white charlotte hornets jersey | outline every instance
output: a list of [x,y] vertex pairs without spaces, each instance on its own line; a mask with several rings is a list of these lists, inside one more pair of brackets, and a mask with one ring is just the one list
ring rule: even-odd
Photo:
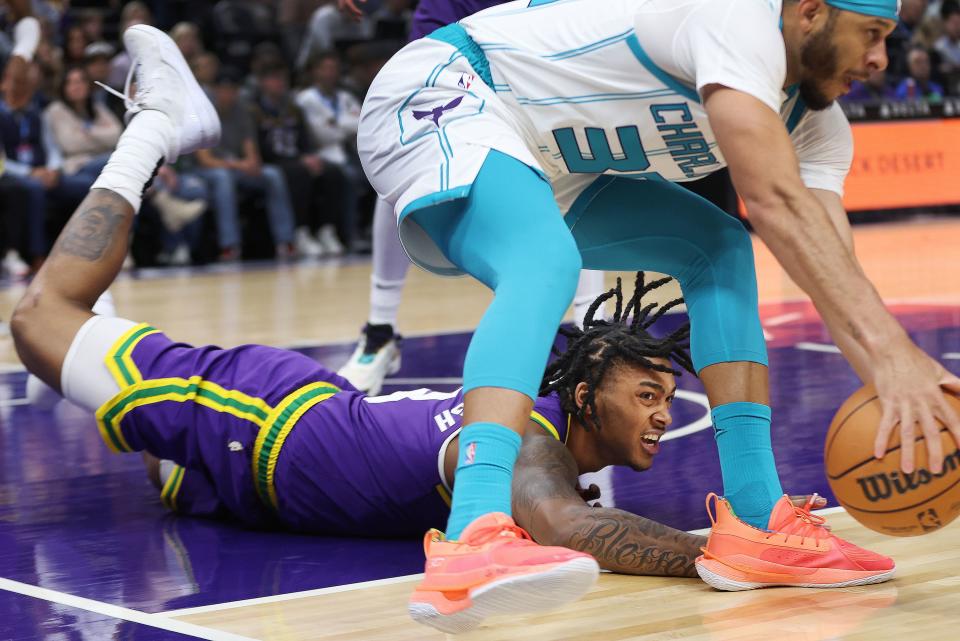
[[512,111],[547,175],[554,179],[566,174],[610,174],[681,181],[698,179],[725,165],[698,94],[705,85],[717,83],[749,93],[782,114],[798,148],[808,185],[840,192],[852,151],[849,127],[838,106],[820,114],[807,114],[797,95],[782,93],[786,70],[784,46],[779,27],[781,0],[529,0],[505,4],[468,17],[460,23],[488,58],[494,91]]
[[781,0],[523,0],[491,8],[406,46],[383,67],[368,92],[361,114],[357,145],[366,174],[379,195],[396,209],[403,243],[413,261],[437,273],[459,273],[407,213],[466,197],[490,149],[509,155],[541,172],[550,182],[562,214],[601,175],[680,182],[695,180],[725,166],[699,96],[704,86],[718,84],[750,94],[781,115],[796,149],[802,179],[808,187],[840,192],[852,159],[852,138],[849,125],[838,105],[819,112],[807,112],[795,90],[785,91],[785,48],[779,28]]

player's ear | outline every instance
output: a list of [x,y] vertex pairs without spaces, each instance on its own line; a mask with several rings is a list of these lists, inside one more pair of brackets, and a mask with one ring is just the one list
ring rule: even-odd
[[584,407],[589,390],[589,386],[586,382],[580,381],[574,389],[574,401],[575,405],[578,410]]
[[800,0],[796,4],[796,10],[798,11],[805,33],[812,31],[817,18],[821,16],[826,17],[829,11],[829,8],[824,0]]

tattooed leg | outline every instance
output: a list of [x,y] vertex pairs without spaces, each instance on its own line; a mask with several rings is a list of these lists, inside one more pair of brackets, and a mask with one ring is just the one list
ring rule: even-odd
[[113,281],[121,268],[127,252],[128,240],[135,210],[126,199],[107,189],[92,189],[66,225],[47,260],[28,288],[15,310],[10,323],[17,351],[26,368],[56,390],[60,391],[60,373],[64,358],[79,328],[92,316],[91,307]]

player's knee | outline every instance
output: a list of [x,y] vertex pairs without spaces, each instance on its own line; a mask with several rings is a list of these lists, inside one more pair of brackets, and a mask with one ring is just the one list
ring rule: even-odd
[[572,237],[566,235],[562,240],[558,238],[555,242],[538,247],[531,254],[531,260],[524,270],[529,283],[542,291],[558,298],[564,299],[564,307],[569,304],[575,294],[582,265],[582,258]]

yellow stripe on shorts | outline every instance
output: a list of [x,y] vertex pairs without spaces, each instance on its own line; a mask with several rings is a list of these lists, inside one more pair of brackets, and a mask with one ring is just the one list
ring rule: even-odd
[[132,353],[137,344],[146,337],[152,334],[159,333],[159,330],[145,323],[141,323],[123,334],[108,351],[105,357],[105,364],[120,388],[123,389],[143,380],[140,372],[132,358]]

